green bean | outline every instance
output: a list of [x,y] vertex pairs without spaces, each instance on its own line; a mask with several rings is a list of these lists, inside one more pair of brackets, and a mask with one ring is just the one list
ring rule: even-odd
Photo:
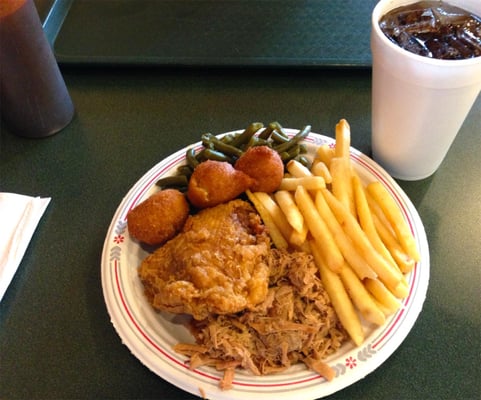
[[286,151],[279,153],[283,162],[285,163],[290,160],[300,155],[300,151],[299,146],[295,146],[294,148],[289,151]]
[[178,174],[183,175],[187,176],[185,177],[190,177],[190,176],[193,172],[193,168],[192,168],[188,165],[182,165],[177,168],[177,170]]
[[272,141],[275,142],[276,146],[278,144],[285,143],[289,141],[289,137],[286,137],[279,132],[279,131],[276,130],[272,132],[271,137]]
[[225,134],[221,139],[221,141],[227,144],[230,144],[235,139],[236,135],[234,134]]
[[300,153],[301,154],[306,154],[308,152],[307,145],[303,143],[301,143],[300,145],[299,143]]
[[260,139],[268,140],[275,128],[274,127],[271,122],[258,136]]
[[226,154],[219,151],[210,149],[206,149],[205,152],[205,156],[208,160],[223,161],[230,162],[228,163],[233,163],[233,159]]
[[289,135],[287,134],[282,126],[279,122],[275,121],[273,122],[271,122],[270,125],[272,125],[274,132],[275,130],[278,134],[286,139],[289,139]]
[[232,144],[227,144],[223,142],[213,135],[209,134],[202,135],[202,141],[205,147],[224,153],[228,156],[240,157],[243,153],[242,150]]
[[265,145],[266,146],[270,146],[268,140],[262,139],[261,138],[256,136],[252,136],[248,143],[244,146],[242,147],[243,151],[245,151],[249,148],[252,147]]
[[159,179],[156,183],[156,185],[162,188],[168,188],[166,187],[173,188],[177,188],[184,187],[188,186],[188,177],[184,175],[178,175],[174,176],[170,176]]
[[282,152],[287,151],[298,144],[298,143],[306,137],[307,137],[310,132],[312,126],[308,125],[301,130],[293,137],[287,142],[278,145],[273,148],[277,151]]
[[215,136],[210,133],[203,133],[201,137],[201,141],[204,148],[213,148],[213,143],[211,142],[211,138]]
[[192,147],[187,150],[186,155],[187,164],[193,169],[199,164],[199,162],[196,157],[195,148]]
[[235,137],[231,144],[231,145],[235,147],[239,147],[244,144],[248,142],[252,136],[264,126],[262,123],[258,122],[254,122],[249,125],[241,134]]

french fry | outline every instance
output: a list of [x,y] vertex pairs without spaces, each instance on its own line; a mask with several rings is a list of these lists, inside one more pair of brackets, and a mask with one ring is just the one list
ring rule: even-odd
[[306,241],[308,231],[307,224],[304,223],[302,232],[295,231],[289,223],[285,215],[279,206],[271,196],[264,192],[256,192],[254,193],[270,214],[276,225],[288,243],[300,250],[305,250],[304,245]]
[[327,266],[322,254],[315,244],[311,243],[311,249],[314,260],[319,270],[322,282],[329,296],[333,306],[342,324],[355,344],[358,346],[362,344],[364,340],[364,334],[360,319],[346,290],[339,275],[335,273]]
[[369,278],[375,279],[377,275],[361,255],[354,245],[350,238],[343,229],[330,208],[325,199],[323,194],[320,191],[316,193],[315,201],[315,205],[320,216],[325,222],[333,236],[335,241],[342,253],[345,259],[350,265],[360,279]]
[[327,266],[334,272],[338,273],[341,269],[344,263],[344,258],[326,224],[320,216],[311,197],[304,186],[299,186],[295,192],[295,201],[306,222],[310,232],[314,239],[316,244],[321,250]]
[[374,224],[372,215],[366,197],[364,187],[357,173],[353,173],[352,178],[352,184],[356,209],[356,211],[360,225],[375,249],[394,267],[399,267],[389,251],[384,244],[379,236]]
[[290,239],[289,241],[293,247],[294,248],[298,251],[301,251],[310,254],[311,252],[310,246],[308,242],[308,237],[307,235],[303,242],[300,237],[296,239],[295,231],[293,231],[294,235]]
[[409,289],[408,284],[404,276],[403,277],[399,283],[393,287],[389,285],[389,283],[384,282],[387,288],[392,292],[394,296],[400,299],[403,299],[407,297],[409,293]]
[[289,246],[287,240],[283,236],[270,214],[267,210],[254,194],[249,190],[247,190],[246,193],[250,201],[251,201],[258,212],[269,232],[269,234],[275,246],[280,249],[287,249]]
[[313,175],[311,171],[305,166],[299,162],[295,160],[289,160],[286,166],[287,171],[289,172],[292,177],[299,178],[303,177],[312,176]]
[[275,224],[281,233],[284,238],[288,241],[293,233],[293,229],[287,220],[284,214],[278,205],[270,195],[264,192],[255,192],[254,195],[269,213],[274,221]]
[[300,232],[307,231],[307,228],[303,217],[296,204],[293,196],[291,192],[283,190],[279,190],[274,193],[274,198],[286,217],[289,223],[293,228],[295,230],[300,233]]
[[383,312],[386,317],[390,317],[388,316],[392,315],[392,312],[386,307],[376,299],[373,296],[373,300],[381,311]]
[[301,232],[299,232],[295,230],[294,229],[288,239],[288,242],[295,247],[301,250],[302,249],[305,242],[306,242],[307,236],[309,232],[307,225],[308,224],[304,224],[303,229]]
[[[381,223],[386,230],[389,231],[396,241],[395,234],[388,219],[387,218],[379,204],[375,200],[366,188],[365,191],[366,199],[373,216],[374,221],[377,219],[379,223]],[[376,227],[377,230],[377,224]]]
[[389,314],[389,315],[397,311],[400,307],[400,301],[387,289],[383,283],[376,279],[366,279],[363,283],[366,288],[377,301],[385,307]]
[[306,237],[306,239],[301,245],[297,246],[297,250],[302,251],[308,254],[312,254],[312,252],[310,246],[309,239],[308,241]]
[[396,234],[398,239],[406,253],[412,257],[415,261],[419,261],[420,257],[414,237],[399,208],[390,194],[380,182],[372,182],[367,186],[367,190],[382,209],[390,222],[392,227]]
[[328,168],[326,164],[323,162],[319,160],[315,160],[311,168],[311,172],[312,172],[314,176],[320,176],[324,178],[326,184],[328,184],[332,183],[332,177]]
[[402,251],[398,251],[393,249],[392,253],[391,253],[396,262],[400,269],[404,274],[409,273],[413,269],[416,264],[416,261],[412,258],[403,252]]
[[335,157],[331,160],[330,171],[332,178],[331,186],[333,195],[344,204],[353,215],[356,215],[351,178],[351,170],[350,159],[345,157]]
[[351,138],[350,127],[348,123],[345,119],[341,119],[336,125],[335,130],[336,145],[335,146],[335,156],[339,158],[350,158],[350,146]]
[[335,155],[335,148],[330,146],[327,144],[322,144],[317,148],[316,153],[316,158],[323,162],[329,169],[331,160]]
[[401,246],[394,234],[390,229],[383,224],[377,215],[373,213],[373,221],[377,232],[382,241],[392,256],[402,273],[407,273],[411,271],[416,263],[414,259],[407,254]]
[[350,127],[345,119],[341,119],[336,125],[335,130],[335,136],[336,140],[335,147],[335,157],[331,159],[330,170],[332,178],[332,193],[347,206],[354,216],[356,211],[354,204],[353,191],[351,181],[350,145],[351,139]]
[[346,264],[341,270],[340,275],[342,282],[352,301],[355,306],[366,320],[380,326],[385,323],[385,315],[379,308],[359,278],[352,270],[349,265]]
[[326,187],[325,182],[323,178],[319,176],[309,176],[311,177],[289,178],[283,178],[280,185],[278,190],[295,191],[298,186],[303,186],[307,190],[318,190]]
[[377,252],[369,241],[366,235],[359,225],[356,219],[348,210],[332,193],[325,189],[321,190],[329,206],[338,221],[344,228],[347,234],[349,235],[355,246],[371,267],[378,275],[380,279],[390,287],[396,287],[402,279],[403,276],[399,270],[394,268]]

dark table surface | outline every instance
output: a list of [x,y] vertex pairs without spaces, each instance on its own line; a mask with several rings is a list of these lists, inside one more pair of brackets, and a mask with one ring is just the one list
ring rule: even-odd
[[[165,156],[197,140],[203,132],[219,133],[244,127],[252,121],[280,121],[284,126],[295,128],[311,123],[314,131],[333,137],[334,126],[340,118],[347,118],[352,128],[352,145],[366,154],[370,153],[371,78],[369,69],[202,69],[63,67],[64,76],[76,107],[76,117],[66,129],[51,138],[34,140],[17,137],[2,125],[0,135],[0,191],[53,198],[0,305],[0,399],[38,398],[134,398],[189,399],[194,397],[161,379],[141,364],[121,342],[112,325],[104,303],[100,274],[101,251],[107,230],[117,206],[129,189],[144,173]],[[431,277],[424,307],[414,327],[399,348],[380,367],[360,381],[328,398],[335,399],[478,399],[481,392],[480,356],[481,308],[480,293],[481,237],[481,173],[480,152],[481,102],[478,98],[440,169],[430,178],[415,182],[399,182],[416,207],[424,224],[430,247]]]
[[[64,75],[77,109],[76,118],[63,132],[43,140],[30,140],[15,136],[3,126],[1,134],[0,191],[39,196],[52,196],[52,200],[0,305],[0,398],[151,398],[178,399],[193,398],[152,373],[137,360],[122,343],[111,324],[104,302],[100,277],[100,260],[103,241],[116,208],[130,187],[151,167],[165,156],[199,139],[199,135],[206,131],[217,133],[245,127],[249,122],[278,120],[286,127],[299,127],[310,122],[314,130],[332,137],[334,124],[341,118],[347,118],[352,127],[352,145],[365,153],[370,153],[370,70],[290,70],[221,69],[217,70],[117,69],[82,69],[64,69]],[[425,226],[431,251],[431,277],[424,308],[412,330],[400,347],[382,366],[362,380],[330,397],[334,399],[475,399],[480,393],[480,345],[481,183],[480,142],[481,102],[478,98],[443,164],[433,177],[417,182],[399,182],[417,208]]]

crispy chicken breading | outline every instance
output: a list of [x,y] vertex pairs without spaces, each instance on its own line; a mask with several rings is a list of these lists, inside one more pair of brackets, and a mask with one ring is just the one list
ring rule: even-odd
[[247,309],[252,309],[258,304],[264,301],[267,295],[269,276],[269,268],[266,262],[270,247],[270,239],[260,218],[249,202],[237,199],[225,204],[203,210],[188,218],[181,233],[168,242],[146,258],[139,267],[139,276],[144,285],[146,296],[155,309],[177,313],[191,314],[195,319],[202,319],[211,314],[221,314],[234,313]]

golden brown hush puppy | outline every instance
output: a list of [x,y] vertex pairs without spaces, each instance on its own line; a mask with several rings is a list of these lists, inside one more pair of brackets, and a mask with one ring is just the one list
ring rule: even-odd
[[234,199],[247,190],[253,182],[251,178],[241,171],[236,170],[229,162],[208,160],[199,164],[193,172],[189,181],[187,196],[192,205],[198,208],[203,208],[212,207]]
[[127,215],[127,222],[128,230],[131,236],[140,241],[150,245],[161,245],[175,236],[183,226],[189,214],[190,209],[187,201],[183,193],[175,189],[166,189],[152,195],[148,198],[129,211]]
[[262,192],[271,193],[278,189],[279,186],[284,175],[284,165],[282,159],[276,151],[267,146],[256,146],[254,147],[250,147],[235,163],[235,169],[243,172],[250,176],[254,180],[254,184],[249,188],[254,192]]

